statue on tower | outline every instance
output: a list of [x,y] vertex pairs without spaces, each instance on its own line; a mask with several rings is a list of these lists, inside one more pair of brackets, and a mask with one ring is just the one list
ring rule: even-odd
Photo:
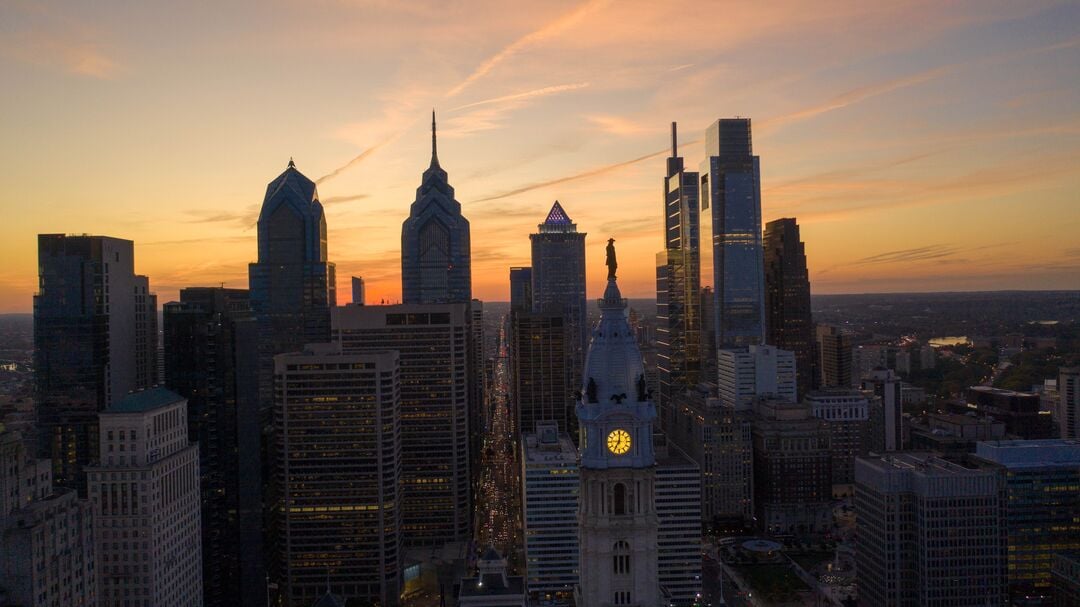
[[617,262],[614,244],[615,240],[613,238],[609,238],[606,250],[606,264],[608,268],[608,279],[613,281],[616,277]]

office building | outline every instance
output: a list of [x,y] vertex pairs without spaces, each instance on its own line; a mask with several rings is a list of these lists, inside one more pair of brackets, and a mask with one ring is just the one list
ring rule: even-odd
[[662,434],[655,434],[654,438],[656,455],[655,494],[655,508],[658,521],[657,536],[658,549],[657,554],[658,579],[664,596],[673,605],[687,606],[695,604],[702,591],[702,566],[701,549],[702,527],[701,468],[675,445],[668,442]]
[[813,387],[815,370],[815,344],[814,327],[811,315],[810,292],[805,245],[801,240],[799,226],[794,218],[782,218],[766,224],[764,236],[765,306],[766,343],[794,353],[797,376],[797,391],[799,399]]
[[699,301],[700,305],[701,333],[702,359],[701,377],[711,382],[716,376],[716,361],[717,343],[715,326],[716,318],[715,312],[716,308],[715,293],[711,286],[701,286]]
[[998,465],[1005,480],[1005,520],[1008,550],[1008,580],[1010,596],[1015,602],[1030,597],[1042,597],[1048,601],[1051,591],[1051,573],[1055,553],[1080,552],[1080,441],[1059,439],[979,442],[976,448],[976,458]]
[[1080,553],[1072,553],[1068,554],[1056,554],[1052,565],[1051,586],[1054,599],[1053,605],[1061,607],[1073,607],[1080,604]]
[[532,267],[510,267],[510,302],[512,311],[531,311],[533,306],[532,285]]
[[752,411],[722,405],[719,399],[709,395],[708,390],[696,388],[676,397],[676,418],[672,426],[671,441],[679,446],[699,466],[701,474],[701,505],[703,521],[719,533],[737,534],[751,527],[754,515],[752,419]]
[[567,368],[569,362],[567,341],[573,338],[561,314],[513,312],[511,316],[511,399],[516,415],[516,428],[521,432],[536,432],[539,423],[554,422],[576,442],[578,423],[573,407],[573,389],[570,383],[571,374]]
[[343,354],[339,343],[310,345],[302,352],[275,356],[275,390],[274,435],[278,459],[275,482],[280,498],[278,505],[280,581],[290,604],[306,606],[328,591],[349,600],[386,605],[396,604],[401,588],[400,512],[401,447],[400,386],[398,354],[392,351]]
[[816,337],[818,357],[818,388],[847,388],[857,385],[852,371],[852,350],[851,335],[833,325],[818,324],[816,328]]
[[334,340],[341,342],[344,354],[393,350],[399,352],[402,480],[401,507],[403,541],[406,546],[443,546],[446,542],[466,542],[471,536],[471,516],[468,423],[471,407],[468,378],[470,333],[468,304],[442,304],[338,307],[334,311]]
[[701,211],[711,210],[711,232],[713,236],[713,285],[715,289],[717,349],[734,348],[764,343],[764,279],[759,158],[752,153],[751,119],[719,119],[707,128],[705,138],[705,158],[700,173]]
[[1070,439],[1080,439],[1080,367],[1064,367],[1059,370],[1058,387],[1059,402],[1057,409],[1057,421],[1061,438]]
[[255,316],[259,340],[259,388],[260,410],[268,427],[273,398],[273,355],[301,350],[305,344],[327,342],[330,336],[330,309],[336,305],[335,265],[327,261],[327,225],[315,183],[299,172],[291,159],[285,171],[268,184],[257,225],[258,247],[258,261],[249,265],[250,304]]
[[797,400],[796,364],[794,352],[782,350],[770,345],[761,345],[737,349],[723,349],[718,351],[718,384],[720,404],[740,410],[749,410],[755,397],[767,397],[793,403]]
[[148,279],[134,274],[134,246],[132,241],[101,236],[44,234],[38,236],[39,291],[34,295],[34,349],[36,424],[39,453],[51,459],[54,482],[61,486],[75,488],[85,497],[87,484],[81,470],[97,455],[97,413],[133,390],[149,387],[156,378],[156,299],[148,290]]
[[201,605],[203,600],[198,446],[188,441],[186,399],[164,388],[154,388],[127,395],[100,414],[100,451],[98,466],[87,468],[90,497],[94,508],[94,531],[99,586],[99,605],[111,607],[185,607]]
[[559,430],[555,423],[540,423],[535,432],[524,432],[522,440],[523,452],[521,460],[525,577],[528,593],[532,599],[566,599],[572,596],[574,586],[578,583],[579,544],[578,539],[578,508],[579,474],[576,449],[569,435]]
[[440,166],[437,154],[435,116],[432,112],[432,152],[429,166],[424,172],[408,217],[402,224],[402,301],[406,304],[468,303],[472,300],[471,281],[470,229],[468,220],[461,214],[461,205],[455,198],[454,188],[449,185],[447,172]]
[[97,585],[92,523],[92,509],[89,501],[79,499],[73,489],[53,488],[50,461],[33,457],[19,432],[4,429],[0,425],[0,581],[0,604],[33,607],[92,607],[97,605]]
[[862,389],[877,396],[879,400],[871,402],[870,417],[870,432],[869,447],[876,452],[890,452],[904,449],[904,426],[900,379],[893,371],[879,368],[872,371],[862,379]]
[[352,295],[352,299],[351,303],[354,305],[365,305],[365,284],[362,277],[355,276],[351,278]]
[[580,575],[574,602],[579,607],[599,607],[603,605],[658,605],[661,595],[658,580],[658,518],[656,496],[656,459],[653,441],[653,427],[656,411],[647,391],[642,358],[626,316],[626,302],[621,296],[616,280],[615,248],[609,243],[607,255],[608,274],[607,286],[600,304],[601,317],[593,332],[583,375],[584,381],[577,409],[581,429],[579,534],[580,550]]
[[974,411],[983,416],[991,416],[1005,423],[1007,434],[1012,437],[1031,440],[1053,438],[1054,432],[1051,411],[1042,411],[1039,394],[1031,392],[1020,392],[996,388],[989,386],[971,386],[966,393],[966,408],[956,408],[957,412]]
[[752,426],[753,444],[754,504],[757,522],[761,529],[770,534],[819,533],[827,531],[832,526],[832,474],[830,432],[825,422],[811,415],[810,405],[762,398],[754,402],[754,418]]
[[698,181],[698,173],[684,170],[683,158],[678,155],[676,124],[672,122],[672,154],[667,160],[667,168],[664,180],[664,250],[657,254],[656,275],[657,320],[656,337],[659,391],[656,396],[662,427],[666,429],[674,415],[673,395],[697,384],[701,378],[700,239]]
[[537,233],[530,234],[533,312],[562,315],[567,329],[567,369],[570,375],[567,381],[572,386],[581,386],[580,372],[583,366],[589,331],[586,302],[585,245],[586,233],[577,231],[577,226],[568,215],[559,202],[555,201],[543,223],[539,224]]
[[204,604],[209,607],[220,605],[242,605],[253,607],[264,602],[265,562],[263,555],[262,473],[260,459],[262,424],[258,406],[258,381],[257,338],[247,290],[216,287],[181,288],[178,302],[168,302],[163,306],[165,386],[187,400],[189,439],[198,444],[202,532]]
[[807,394],[803,402],[810,407],[812,415],[825,423],[830,435],[830,457],[832,464],[832,486],[834,496],[849,496],[853,494],[854,474],[854,464],[856,457],[866,457],[868,450],[870,423],[870,399],[877,398],[857,390],[834,389],[825,391],[817,391]]
[[992,465],[954,461],[924,453],[906,453],[855,461],[855,510],[857,518],[856,554],[858,559],[859,603],[884,607],[915,605],[926,607],[1005,605],[1006,565],[1005,491],[1003,478]]
[[[949,455],[957,455],[975,452],[977,442],[982,441],[1001,440],[1005,438],[1005,424],[991,417],[982,417],[949,413],[932,413],[912,420],[904,426],[909,428],[907,444],[912,451],[929,451]],[[879,447],[874,447],[875,451],[882,452],[879,442]],[[876,404],[872,409],[880,409],[880,404]]]

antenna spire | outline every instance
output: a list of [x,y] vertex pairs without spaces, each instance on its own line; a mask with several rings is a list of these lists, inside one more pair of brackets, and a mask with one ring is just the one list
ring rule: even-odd
[[671,126],[672,157],[678,157],[677,148],[677,129],[676,122],[672,121]]
[[433,107],[432,114],[432,121],[431,125],[432,131],[432,158],[431,162],[432,166],[438,166],[437,150],[436,129],[436,123],[435,110]]

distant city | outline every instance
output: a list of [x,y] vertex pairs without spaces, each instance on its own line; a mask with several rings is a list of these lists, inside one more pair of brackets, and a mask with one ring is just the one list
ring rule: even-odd
[[[363,275],[350,276],[351,303],[339,306],[337,267],[329,257],[327,217],[316,185],[291,158],[265,188],[246,288],[185,285],[176,301],[158,302],[152,277],[136,274],[138,242],[102,235],[40,234],[33,315],[0,315],[0,606],[442,607],[1001,606],[1080,605],[1080,290],[813,296],[807,250],[796,216],[762,222],[760,158],[750,117],[720,118],[692,137],[705,141],[705,159],[692,171],[679,154],[679,125],[670,123],[670,154],[649,165],[658,185],[655,299],[625,299],[620,288],[620,234],[579,232],[574,206],[554,200],[530,235],[531,265],[505,265],[508,303],[474,299],[471,230],[449,177],[454,158],[439,155],[437,121],[432,112],[430,158],[418,158],[419,188],[401,218],[401,303],[368,302]],[[605,243],[603,260],[586,256],[586,240]],[[604,280],[588,286],[586,268]],[[604,294],[588,302],[587,287]]]

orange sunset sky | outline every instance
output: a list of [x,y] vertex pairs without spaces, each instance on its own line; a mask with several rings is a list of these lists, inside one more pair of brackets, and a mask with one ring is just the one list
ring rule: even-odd
[[704,157],[700,138],[711,120],[738,115],[753,118],[755,153],[761,156],[763,219],[796,216],[803,228],[814,293],[1080,288],[1080,3],[1029,1],[761,2],[556,1],[527,3],[418,1],[46,2],[0,1],[0,259],[0,312],[29,312],[36,283],[36,233],[98,233],[135,240],[137,272],[148,274],[162,304],[184,286],[219,284],[244,288],[256,250],[255,220],[266,186],[293,159],[317,185],[328,216],[330,258],[337,263],[340,304],[349,300],[348,276],[366,277],[370,302],[400,297],[400,229],[429,158],[428,122],[432,106],[439,112],[439,157],[471,223],[474,297],[508,300],[508,267],[529,264],[529,236],[557,198],[587,236],[590,296],[600,295],[605,239],[618,239],[621,289],[630,297],[654,296],[654,256],[661,246],[661,190],[670,121],[679,121],[682,154],[693,171]]

